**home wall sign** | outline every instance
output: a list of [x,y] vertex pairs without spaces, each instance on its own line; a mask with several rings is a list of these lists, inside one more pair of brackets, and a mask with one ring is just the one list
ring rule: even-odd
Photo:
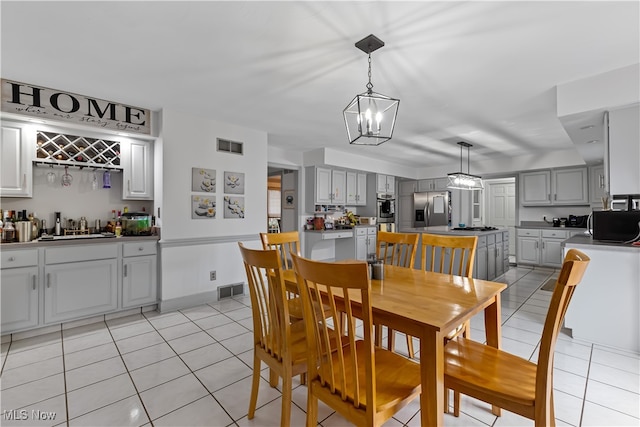
[[77,123],[79,124],[124,132],[151,135],[151,119],[149,110],[67,92],[9,80],[2,78],[1,83],[2,87],[1,112],[13,113],[35,117],[45,120],[52,120]]

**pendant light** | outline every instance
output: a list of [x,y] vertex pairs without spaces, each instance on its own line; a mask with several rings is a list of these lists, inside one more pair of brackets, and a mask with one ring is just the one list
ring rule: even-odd
[[384,46],[384,42],[372,34],[354,44],[357,48],[368,54],[368,81],[366,85],[367,91],[357,95],[346,107],[343,112],[349,143],[356,145],[379,145],[391,139],[395,125],[399,103],[399,100],[372,91],[373,86],[371,82],[371,53]]
[[[469,148],[473,145],[462,141],[457,143],[460,147],[460,171],[458,172],[448,174],[448,183],[447,188],[451,189],[470,190],[482,190],[484,187],[481,177],[469,174]],[[462,167],[463,147],[467,147],[467,173],[462,173]]]

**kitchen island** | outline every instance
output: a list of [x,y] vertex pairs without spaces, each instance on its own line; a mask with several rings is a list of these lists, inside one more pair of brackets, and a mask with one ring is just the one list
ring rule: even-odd
[[[427,227],[406,228],[400,231],[407,233],[423,233],[443,235],[464,236],[477,236],[478,240],[473,272],[473,277],[484,280],[492,280],[504,274],[509,268],[509,262],[508,258],[509,250],[509,231],[505,228],[498,228],[491,230],[456,230],[447,226],[433,226]],[[420,239],[415,261],[414,268],[420,268],[422,254],[421,241]]]
[[640,317],[638,307],[640,307],[640,247],[624,244],[595,241],[591,236],[579,235],[569,238],[563,242],[564,253],[570,249],[575,248],[585,253],[591,259],[581,283],[577,286],[565,317],[565,327],[572,330],[572,337],[640,353]]
[[66,323],[90,319],[105,320],[105,316],[127,313],[133,310],[154,309],[157,302],[157,242],[160,236],[133,236],[129,237],[107,237],[67,239],[2,244],[0,253],[1,295],[1,335],[39,328],[58,328]]

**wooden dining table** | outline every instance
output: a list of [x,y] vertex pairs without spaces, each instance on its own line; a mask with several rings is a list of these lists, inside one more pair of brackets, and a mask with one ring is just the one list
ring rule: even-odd
[[[501,333],[500,294],[507,286],[506,284],[407,268],[385,265],[383,280],[371,280],[371,297],[373,321],[376,325],[385,325],[394,330],[406,333],[421,340],[419,357],[422,392],[420,397],[421,425],[430,427],[443,425],[444,413],[444,337],[458,326],[483,310],[487,344],[499,349]],[[292,270],[283,271],[286,285],[292,290],[297,290],[296,278]],[[357,313],[360,299],[355,293],[350,295],[354,305],[352,309]]]

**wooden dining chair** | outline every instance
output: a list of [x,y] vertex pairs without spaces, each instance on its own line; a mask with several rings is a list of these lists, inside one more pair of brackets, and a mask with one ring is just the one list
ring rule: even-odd
[[[383,260],[384,264],[409,268],[413,268],[420,234],[416,233],[402,233],[378,231],[377,235],[376,258]],[[395,347],[395,332],[389,328],[387,331],[387,348],[393,350]],[[376,325],[376,344],[382,343],[382,329],[381,325]]]
[[[421,394],[420,366],[415,362],[383,348],[374,346],[371,299],[371,290],[367,262],[357,261],[346,263],[329,263],[310,260],[293,255],[293,259],[303,304],[308,348],[308,370],[307,427],[317,426],[318,400],[322,401],[355,425],[364,426],[379,426]],[[336,331],[331,329],[330,321],[321,310],[314,310],[313,306],[321,301],[331,307],[335,319],[339,310],[346,313],[346,344],[335,338]],[[361,319],[363,326],[363,337],[356,336],[355,317]],[[354,304],[352,298],[362,303]]]
[[414,265],[419,236],[419,233],[402,233],[378,231],[377,236],[376,257],[384,262],[385,264],[410,268]]
[[[278,251],[281,260],[283,264],[282,267],[286,271],[294,268],[290,256],[291,252],[300,255],[300,238],[298,230],[279,233],[260,233],[263,249],[267,250],[269,249]],[[291,292],[287,292],[287,297],[290,315],[295,319],[302,319],[302,310],[301,301],[298,295]]]
[[[553,395],[553,372],[554,350],[560,328],[569,303],[577,285],[581,280],[590,260],[588,256],[575,249],[570,249],[566,255],[554,289],[544,325],[539,350],[537,364],[501,350],[459,336],[445,345],[445,387],[487,402],[498,408],[493,413],[499,416],[502,408],[533,420],[536,427],[555,426]],[[454,415],[459,416],[459,405],[455,405]]]
[[252,308],[254,341],[253,352],[253,377],[248,417],[253,420],[255,412],[260,379],[261,361],[270,368],[270,385],[275,388],[282,377],[282,409],[280,426],[289,426],[290,420],[292,389],[292,376],[301,375],[302,381],[307,370],[307,347],[304,324],[302,320],[291,322],[286,296],[285,282],[281,273],[282,261],[277,250],[260,250],[248,249],[239,242],[248,282]]
[[[438,235],[423,233],[421,236],[421,257],[420,262],[422,271],[428,271],[447,274],[450,274],[472,278],[478,236],[456,236]],[[459,326],[445,338],[451,339],[461,334],[466,337],[467,333],[470,329],[470,320]],[[407,336],[407,342],[409,357],[413,358],[415,355],[412,337]]]

